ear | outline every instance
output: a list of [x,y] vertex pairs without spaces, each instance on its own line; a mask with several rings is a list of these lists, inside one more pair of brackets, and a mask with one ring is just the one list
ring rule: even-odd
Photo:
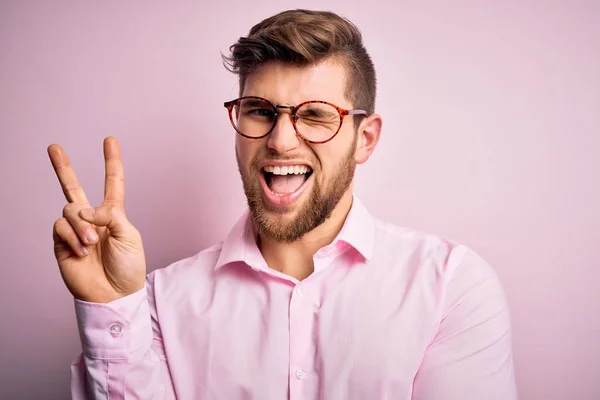
[[358,130],[357,147],[355,153],[355,163],[360,164],[366,162],[374,150],[380,136],[382,125],[382,120],[381,116],[377,114],[374,114],[362,120]]

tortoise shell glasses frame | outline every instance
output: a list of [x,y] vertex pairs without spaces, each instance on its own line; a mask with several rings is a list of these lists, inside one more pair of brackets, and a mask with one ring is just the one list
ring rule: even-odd
[[[225,102],[224,106],[228,111],[230,121],[237,133],[246,138],[253,139],[260,139],[265,137],[271,133],[277,124],[278,118],[281,114],[280,109],[287,109],[291,110],[291,118],[292,124],[297,135],[303,140],[312,144],[323,144],[332,140],[339,132],[343,123],[344,118],[349,115],[368,115],[367,111],[363,110],[355,109],[350,110],[339,107],[334,104],[325,101],[317,100],[311,100],[303,102],[295,106],[276,105],[264,98],[256,96],[244,96],[233,100]],[[335,109],[339,115],[339,124],[328,139],[320,141],[309,140],[299,131],[297,123],[300,118],[297,114],[298,109],[308,104],[325,104]],[[265,134],[258,136],[250,136],[239,130],[235,122],[233,112],[234,108],[240,104],[243,100],[257,100],[269,105],[273,110],[273,122],[271,127]]]

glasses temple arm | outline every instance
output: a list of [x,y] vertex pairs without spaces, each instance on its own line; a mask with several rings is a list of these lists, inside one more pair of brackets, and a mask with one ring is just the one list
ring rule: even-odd
[[363,110],[348,110],[348,115],[366,115],[368,114],[367,111]]

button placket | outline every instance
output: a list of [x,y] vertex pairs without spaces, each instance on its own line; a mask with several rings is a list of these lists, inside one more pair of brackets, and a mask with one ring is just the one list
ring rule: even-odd
[[312,343],[313,317],[313,305],[307,289],[304,283],[296,285],[291,294],[289,313],[289,324],[290,330],[289,334],[290,358],[289,362],[290,380],[290,400],[301,398],[300,394],[304,392],[302,388],[306,383],[302,382],[308,378],[313,367],[310,357],[312,353],[311,346],[315,345]]

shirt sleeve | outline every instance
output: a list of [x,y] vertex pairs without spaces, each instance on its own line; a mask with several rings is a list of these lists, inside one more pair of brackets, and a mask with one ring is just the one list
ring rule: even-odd
[[175,399],[171,378],[168,368],[153,295],[153,273],[147,277],[145,288],[130,295],[106,304],[91,303],[75,299],[75,309],[82,346],[82,352],[71,365],[71,397],[76,400],[93,399],[127,399],[131,398],[152,399]]
[[[461,248],[460,260],[450,275],[443,298],[441,321],[436,335],[427,350],[414,382],[412,400],[514,400],[518,398],[514,374],[511,339],[511,328],[507,302],[498,277],[489,265],[471,250]],[[449,255],[448,265],[456,259],[455,255]]]

